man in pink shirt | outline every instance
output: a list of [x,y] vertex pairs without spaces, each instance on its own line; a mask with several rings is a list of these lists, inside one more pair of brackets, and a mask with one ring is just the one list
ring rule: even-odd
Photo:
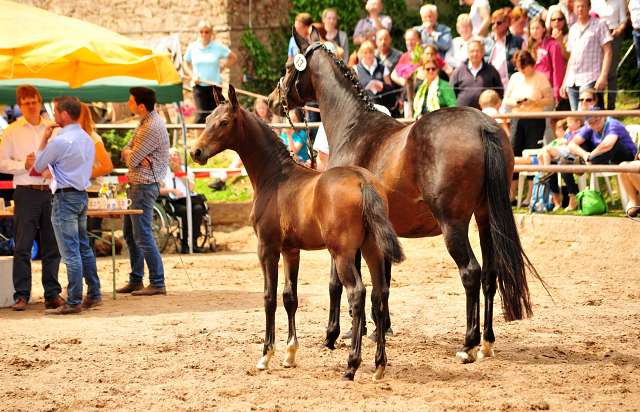
[[[578,110],[578,98],[581,91],[592,88],[601,91],[605,88],[612,58],[612,51],[611,44],[612,38],[606,23],[600,19],[593,18],[589,15],[591,0],[576,0],[573,5],[578,21],[570,28],[567,49],[571,54],[567,67],[565,78],[560,91],[561,97],[568,98],[573,111]],[[602,96],[598,95],[598,99],[602,108]]]

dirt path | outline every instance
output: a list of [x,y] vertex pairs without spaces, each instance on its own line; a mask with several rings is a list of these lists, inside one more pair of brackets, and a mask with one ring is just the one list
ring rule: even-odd
[[[215,232],[218,239],[229,251],[182,257],[190,277],[186,276],[177,254],[163,255],[169,295],[148,297],[119,296],[115,302],[111,296],[111,259],[100,258],[99,264],[105,305],[77,316],[59,317],[45,316],[38,267],[34,279],[34,302],[23,312],[0,309],[0,411],[190,411],[211,410],[234,411],[449,410],[472,411],[498,410],[619,411],[640,408],[640,280],[638,268],[638,224],[622,219],[541,216],[523,223],[522,237],[529,257],[552,289],[554,303],[539,284],[531,282],[535,315],[531,320],[504,323],[498,298],[495,309],[496,357],[469,365],[456,364],[453,357],[462,344],[465,330],[465,298],[456,267],[443,246],[442,238],[403,240],[408,260],[394,269],[390,300],[391,315],[395,336],[388,338],[387,353],[389,363],[385,377],[380,383],[371,382],[375,344],[365,338],[363,362],[354,382],[339,381],[346,367],[349,346],[343,343],[334,351],[321,350],[328,314],[328,252],[303,252],[299,291],[300,302],[297,318],[300,346],[297,369],[282,368],[286,335],[286,314],[280,300],[276,318],[277,350],[269,371],[259,372],[254,368],[261,355],[264,330],[262,279],[256,255],[256,241],[251,228]],[[118,285],[126,282],[129,262],[124,255],[118,259]],[[348,328],[346,299],[343,295],[341,325]],[[472,244],[479,257],[478,238],[472,234]]]

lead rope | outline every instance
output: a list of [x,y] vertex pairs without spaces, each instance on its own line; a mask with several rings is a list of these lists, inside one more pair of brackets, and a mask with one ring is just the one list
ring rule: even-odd
[[[316,164],[315,159],[317,156],[317,152],[313,148],[313,144],[315,143],[315,139],[311,137],[307,121],[306,115],[306,111],[303,106],[301,110],[305,126],[306,136],[302,138],[304,139],[307,146],[307,152],[311,161],[311,168],[316,170]],[[285,102],[285,99],[282,99],[281,93],[281,89],[282,88],[278,87],[278,92],[280,101],[286,116],[294,132],[295,133],[302,137],[298,132],[295,127],[290,117],[288,106]],[[298,89],[297,85],[299,80],[296,80],[296,92]]]

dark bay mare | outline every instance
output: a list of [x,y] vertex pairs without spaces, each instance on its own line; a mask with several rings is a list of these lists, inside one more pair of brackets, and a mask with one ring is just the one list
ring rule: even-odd
[[[220,103],[224,98],[215,90],[215,96],[219,105],[208,118],[205,130],[190,151],[193,161],[205,165],[208,159],[226,149],[236,150],[244,164],[254,189],[254,197],[251,218],[258,241],[258,255],[264,277],[264,297],[266,317],[266,326],[263,356],[257,367],[265,370],[275,350],[275,318],[279,255],[284,259],[285,284],[283,292],[283,301],[288,317],[289,333],[287,341],[287,354],[283,365],[290,368],[296,365],[295,356],[298,346],[295,324],[295,314],[298,305],[297,282],[301,250],[328,249],[337,266],[337,275],[346,288],[358,320],[353,328],[362,328],[359,317],[363,318],[366,290],[355,268],[355,256],[359,247],[370,269],[376,316],[384,320],[388,314],[388,300],[389,290],[384,275],[385,260],[398,263],[404,260],[403,250],[389,221],[386,195],[376,178],[367,170],[357,167],[338,167],[324,173],[298,165],[291,157],[286,147],[269,125],[240,106],[237,100],[234,88],[229,86],[229,102]],[[347,369],[342,379],[352,380],[361,362],[361,335],[353,333]],[[373,380],[382,379],[386,363],[384,328],[377,333],[376,370]]]
[[[441,109],[430,113],[411,125],[405,125],[376,110],[352,72],[332,53],[322,46],[317,31],[313,30],[310,44],[294,30],[293,35],[300,51],[298,56],[286,65],[286,74],[269,97],[269,106],[274,113],[285,115],[286,110],[302,106],[309,101],[317,101],[322,111],[322,118],[330,149],[328,169],[339,166],[353,165],[367,168],[380,180],[389,200],[389,217],[397,234],[402,237],[415,238],[443,235],[447,249],[457,265],[466,294],[467,328],[464,345],[457,355],[462,362],[474,362],[477,348],[479,357],[493,356],[494,333],[492,325],[494,296],[498,287],[501,295],[504,316],[507,321],[521,319],[532,315],[526,272],[541,280],[522,249],[509,200],[509,186],[514,164],[514,157],[508,136],[492,118],[473,108],[461,107]],[[339,335],[339,309],[342,287],[333,267],[330,285],[331,309],[326,339],[323,345],[332,348]],[[468,237],[469,223],[473,214],[476,220],[479,232],[483,264],[481,268],[472,250]],[[483,335],[480,330],[480,291],[481,287],[485,298]],[[390,265],[386,263],[386,281],[391,281]]]

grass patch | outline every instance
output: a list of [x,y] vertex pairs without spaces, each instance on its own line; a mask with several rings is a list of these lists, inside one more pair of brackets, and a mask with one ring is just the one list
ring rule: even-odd
[[[227,180],[227,186],[226,190],[216,191],[208,187],[208,183],[215,179],[196,179],[194,191],[196,193],[205,195],[208,201],[215,202],[244,202],[253,200],[253,190],[248,176],[242,177],[233,177]],[[234,151],[227,150],[209,159],[208,163],[204,166],[200,166],[189,159],[189,167],[196,171],[200,168],[227,168],[235,158],[236,154]]]

